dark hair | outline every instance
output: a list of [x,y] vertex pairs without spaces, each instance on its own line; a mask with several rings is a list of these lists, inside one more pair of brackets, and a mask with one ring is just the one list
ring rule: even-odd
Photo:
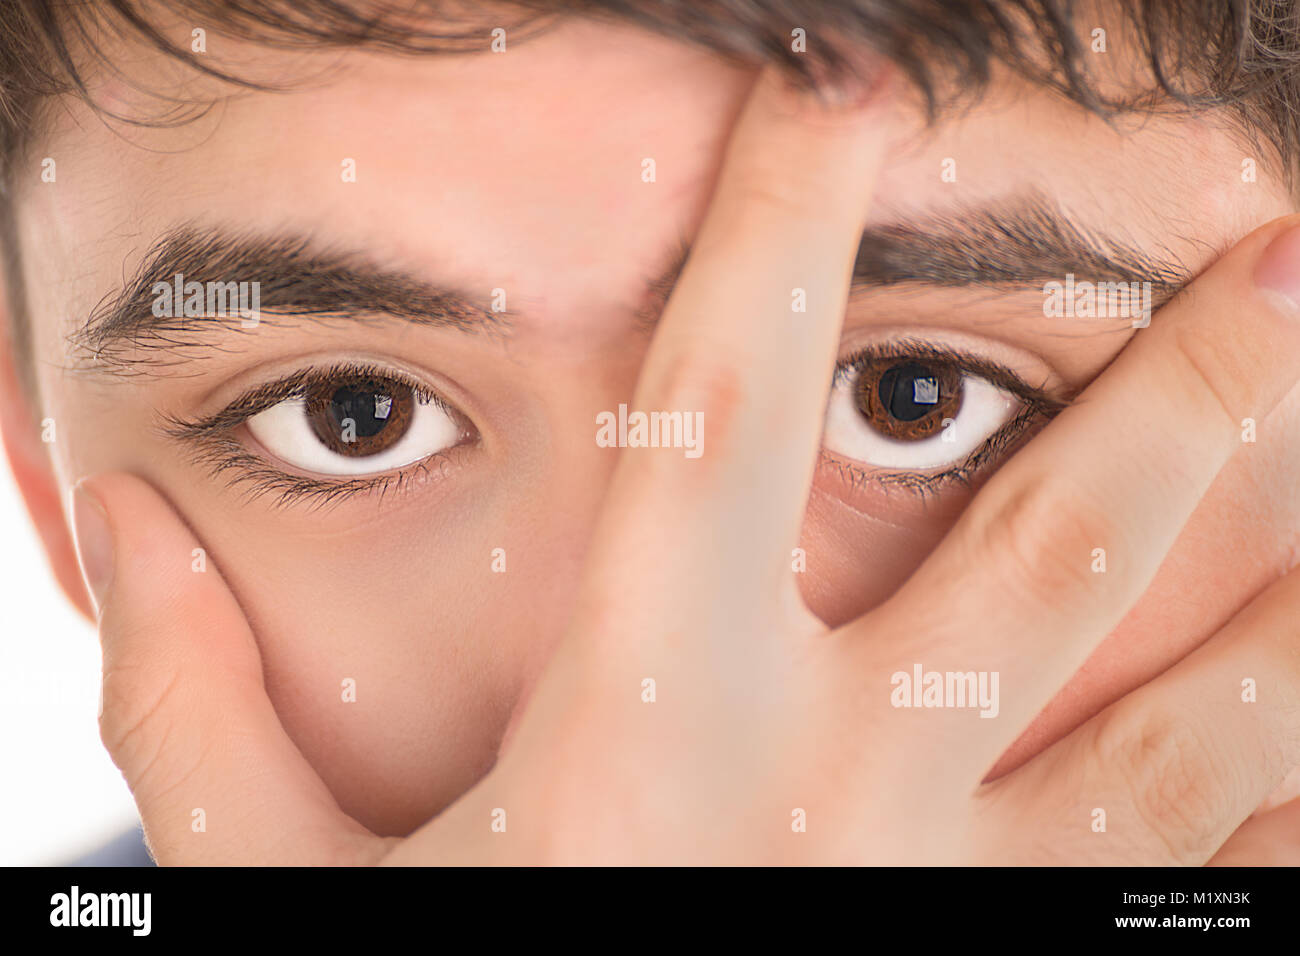
[[[370,47],[405,53],[467,53],[485,50],[492,26],[506,26],[514,41],[566,16],[622,21],[706,47],[741,62],[776,62],[806,85],[838,81],[861,67],[865,50],[894,60],[922,93],[932,114],[962,98],[979,98],[996,62],[1097,112],[1222,107],[1235,111],[1246,129],[1266,134],[1291,175],[1300,138],[1300,4],[1295,0],[1117,0],[1088,5],[1069,0],[507,0],[466,5],[463,0],[426,0],[416,4],[379,0],[0,0],[0,159],[12,159],[32,137],[43,101],[61,94],[87,95],[86,74],[95,65],[106,65],[99,36],[132,35],[201,71],[243,86],[266,88],[215,68],[161,32],[148,15],[163,10],[225,34],[278,47]],[[1101,94],[1089,66],[1092,27],[1105,27],[1115,56],[1126,57],[1150,82],[1121,96]],[[806,30],[807,53],[795,52],[792,30]]]
[[[513,42],[566,16],[623,21],[707,47],[739,62],[778,62],[795,80],[810,85],[840,81],[860,67],[866,50],[894,60],[922,93],[932,114],[962,98],[979,96],[998,62],[1096,112],[1219,107],[1235,111],[1245,130],[1262,132],[1276,148],[1290,177],[1300,142],[1300,2],[1296,0],[1114,0],[1083,4],[1070,0],[511,0],[467,5],[463,0],[424,0],[416,4],[373,0],[0,0],[0,160],[14,158],[33,136],[43,100],[69,92],[87,97],[87,70],[107,63],[97,38],[130,34],[198,70],[246,87],[267,88],[221,71],[164,35],[149,17],[161,10],[234,37],[278,47],[371,47],[403,53],[473,53],[487,48],[491,26],[507,26]],[[1149,79],[1144,88],[1108,96],[1099,90],[1091,69],[1091,30],[1105,27],[1114,56],[1124,57]],[[807,31],[807,53],[795,52],[791,34],[796,27]]]
[[[256,90],[269,87],[222,72],[164,35],[149,17],[163,10],[233,37],[282,48],[367,47],[407,54],[477,52],[487,48],[493,26],[506,26],[513,43],[568,16],[629,23],[710,48],[740,63],[776,62],[796,81],[811,87],[853,79],[869,51],[894,61],[922,95],[931,115],[981,96],[997,63],[1098,113],[1224,108],[1249,143],[1270,147],[1284,180],[1294,187],[1300,146],[1300,0],[1104,0],[1086,5],[1069,0],[503,0],[489,4],[450,0],[417,3],[369,0],[0,0],[0,189],[39,130],[42,105],[55,95],[76,94],[92,102],[86,78],[96,67],[112,68],[97,38],[132,35],[201,72]],[[1098,88],[1091,30],[1105,28],[1112,56],[1121,56],[1146,80],[1118,95]],[[26,348],[11,227],[7,202],[0,200],[0,242],[4,243],[17,348]],[[805,30],[807,52],[796,52],[791,31]]]

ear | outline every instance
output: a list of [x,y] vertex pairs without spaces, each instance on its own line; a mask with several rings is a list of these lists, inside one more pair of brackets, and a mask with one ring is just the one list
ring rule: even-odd
[[0,432],[16,483],[44,546],[51,567],[60,586],[73,605],[92,621],[96,621],[93,607],[84,583],[73,539],[61,500],[59,489],[48,448],[42,440],[40,419],[21,386],[12,342],[7,335],[0,334]]

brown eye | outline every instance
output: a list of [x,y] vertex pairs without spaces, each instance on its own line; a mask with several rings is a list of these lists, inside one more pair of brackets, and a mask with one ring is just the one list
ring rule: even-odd
[[919,441],[941,433],[945,419],[955,420],[963,403],[963,375],[951,366],[938,362],[892,359],[869,360],[860,368],[854,387],[854,402],[857,410],[870,426],[887,438],[902,441]]
[[357,458],[377,455],[395,446],[407,433],[410,428],[417,399],[413,389],[398,382],[371,377],[341,380],[311,387],[304,395],[304,411],[313,433],[327,449],[340,455]]
[[329,476],[374,475],[418,462],[468,441],[477,434],[471,421],[416,379],[370,367],[337,367],[302,371],[279,384],[294,386],[285,398],[246,419],[249,435],[272,457],[304,471]]

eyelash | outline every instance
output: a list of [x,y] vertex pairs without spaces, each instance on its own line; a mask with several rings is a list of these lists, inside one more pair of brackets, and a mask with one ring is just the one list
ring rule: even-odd
[[1022,410],[961,461],[942,472],[931,474],[863,468],[847,460],[823,453],[823,458],[855,490],[872,483],[891,488],[901,488],[922,497],[936,494],[952,484],[969,485],[970,480],[991,462],[996,461],[1025,436],[1036,423],[1049,421],[1069,403],[1050,397],[1042,386],[1031,386],[1007,367],[971,354],[916,339],[901,339],[887,344],[869,345],[837,363],[832,386],[841,384],[873,362],[908,359],[929,361],[947,366],[964,375],[978,375],[1017,397],[1023,404]]
[[398,471],[368,477],[344,479],[320,479],[289,473],[269,463],[231,435],[234,430],[256,415],[284,401],[305,396],[312,388],[348,378],[381,378],[409,388],[420,403],[434,403],[450,416],[464,418],[440,396],[407,374],[388,367],[373,364],[342,362],[330,366],[300,370],[252,389],[212,416],[191,420],[165,415],[163,432],[167,437],[192,445],[196,450],[195,463],[209,468],[213,478],[227,475],[229,486],[246,485],[244,500],[248,501],[274,494],[277,507],[301,502],[316,509],[358,494],[377,494],[380,502],[389,493],[400,494],[413,484],[429,479],[435,467],[440,472],[453,462],[451,456],[464,443],[429,456]]
[[[318,479],[290,473],[275,467],[230,434],[247,420],[285,400],[304,397],[310,389],[345,378],[377,377],[407,386],[421,402],[433,402],[450,415],[459,415],[442,397],[408,375],[387,367],[372,364],[343,362],[324,367],[299,370],[280,379],[255,387],[212,416],[193,420],[163,415],[165,436],[196,447],[195,463],[209,468],[214,478],[229,474],[230,486],[247,484],[245,501],[275,494],[278,507],[301,502],[317,508],[361,494],[400,494],[413,484],[428,479],[434,467],[443,470],[451,463],[451,455],[465,443],[422,459],[397,472],[352,479]],[[832,383],[838,385],[873,361],[911,358],[946,364],[961,373],[979,375],[1018,397],[1025,408],[958,464],[938,474],[865,469],[839,458],[822,456],[855,489],[872,482],[905,489],[922,496],[934,494],[951,483],[967,484],[976,473],[1024,436],[1036,421],[1053,418],[1064,406],[1005,367],[974,356],[922,341],[908,339],[862,348],[838,363]]]

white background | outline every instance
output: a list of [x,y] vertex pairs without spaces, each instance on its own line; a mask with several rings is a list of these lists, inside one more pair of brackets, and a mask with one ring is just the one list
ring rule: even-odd
[[0,865],[49,864],[69,861],[132,826],[136,820],[134,805],[123,780],[99,742],[97,722],[100,656],[95,629],[69,604],[56,583],[7,465],[0,453],[0,621],[0,673],[4,682],[0,700]]

